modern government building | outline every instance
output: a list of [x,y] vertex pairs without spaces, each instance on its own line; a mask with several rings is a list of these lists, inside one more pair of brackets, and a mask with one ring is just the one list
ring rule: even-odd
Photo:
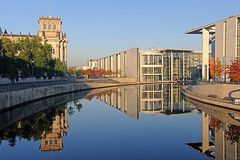
[[[186,32],[186,34],[202,34],[202,51],[203,55],[202,62],[202,78],[205,80],[209,80],[210,76],[210,67],[209,60],[210,62],[210,57],[213,57],[215,61],[218,57],[221,61],[222,65],[226,67],[228,65],[236,58],[240,58],[240,15],[236,15],[238,16],[232,16],[226,19],[222,20],[199,27]],[[226,75],[222,75],[222,77],[227,79]]]
[[138,82],[166,81],[178,81],[187,79],[191,79],[194,73],[194,72],[198,72],[198,68],[200,71],[202,53],[188,49],[156,49],[142,50],[138,48],[133,48],[113,55],[102,58],[96,59],[92,59],[88,61],[88,67],[91,69],[96,69],[111,70],[114,77],[125,78],[131,78]]

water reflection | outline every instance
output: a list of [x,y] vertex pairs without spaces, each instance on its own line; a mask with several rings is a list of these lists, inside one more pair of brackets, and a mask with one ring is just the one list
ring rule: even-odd
[[159,114],[171,115],[178,114],[185,114],[193,111],[195,108],[194,106],[184,100],[181,95],[180,88],[178,85],[170,84],[148,84],[144,85],[136,86],[131,86],[116,88],[111,89],[92,94],[85,97],[91,100],[94,97],[110,106],[115,108],[128,115],[135,119],[139,119],[140,113],[145,114],[154,114],[152,115]]
[[69,127],[68,124],[68,111],[66,107],[63,108],[65,108],[62,112],[57,114],[54,119],[50,128],[51,128],[51,131],[44,131],[41,137],[40,150],[43,152],[55,151],[59,151],[63,149],[63,135],[64,137],[67,133]]
[[240,112],[232,110],[221,108],[216,107],[198,102],[189,99],[202,113],[202,141],[194,143],[187,143],[191,148],[212,159],[221,160],[235,160],[240,159],[240,145],[239,141],[240,137]]
[[[68,121],[73,117],[73,122],[77,119],[75,115],[80,112],[81,116],[86,119],[83,115],[87,112],[82,112],[90,109],[82,105],[83,100],[88,105],[93,101],[95,106],[103,104],[109,108],[107,114],[113,114],[111,107],[115,113],[124,113],[132,118],[117,120],[125,124],[120,127],[127,127],[115,133],[124,134],[127,129],[129,132],[128,124],[133,122],[141,122],[140,127],[147,127],[150,121],[154,123],[153,128],[147,128],[154,132],[145,133],[145,128],[138,129],[138,135],[145,135],[137,139],[142,140],[134,142],[136,148],[141,147],[141,142],[147,133],[153,138],[149,145],[156,144],[151,149],[140,153],[153,151],[155,153],[160,151],[162,155],[168,150],[158,151],[159,144],[164,144],[164,147],[170,147],[169,141],[165,142],[161,137],[165,137],[175,144],[182,146],[174,150],[185,150],[186,158],[192,153],[214,159],[240,159],[240,145],[239,141],[240,133],[240,112],[216,107],[204,104],[182,97],[179,86],[171,84],[146,84],[146,85],[105,88],[59,96],[50,98],[7,111],[0,114],[0,147],[4,142],[8,142],[8,146],[15,147],[23,142],[20,140],[26,140],[29,142],[36,142],[39,149],[39,153],[51,152],[60,153],[67,150],[64,149],[64,144],[70,144],[69,139],[75,139],[76,137],[68,137],[68,141],[66,141],[67,135],[77,127],[81,127],[81,132],[84,132],[84,129],[89,131],[88,124],[85,124],[84,121],[79,121],[76,126]],[[117,123],[109,124],[109,119],[105,119],[109,128],[102,128],[96,133],[92,133],[88,132],[89,136],[96,136],[101,135],[101,130],[107,130],[112,127],[116,127]],[[196,140],[193,135],[197,133],[189,127],[185,128],[186,131],[181,131],[184,126],[198,127],[201,132]],[[100,117],[96,118],[96,115],[90,115],[89,119],[93,121],[104,119],[104,117]],[[198,115],[201,116],[201,125],[194,123]],[[193,122],[189,121],[185,121],[185,117],[191,117]],[[143,117],[148,117],[148,123],[144,123]],[[130,141],[136,137],[136,133],[128,139]],[[182,136],[187,134],[192,135],[184,139]],[[79,144],[74,143],[72,147],[77,148]],[[119,141],[119,146],[125,146],[125,141],[122,145]],[[174,132],[179,132],[179,135],[175,136]],[[116,139],[112,139],[114,147]],[[202,154],[198,154],[192,151],[194,150]],[[197,159],[195,154],[192,158]],[[182,145],[186,143],[187,147]],[[182,121],[179,117],[183,117]],[[174,148],[171,143],[172,150]],[[154,147],[157,150],[152,150]],[[186,151],[187,148],[191,151]]]

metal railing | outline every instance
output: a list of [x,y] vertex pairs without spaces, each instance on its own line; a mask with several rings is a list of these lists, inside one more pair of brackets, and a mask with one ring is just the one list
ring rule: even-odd
[[47,86],[58,85],[71,83],[75,83],[78,81],[75,79],[61,79],[63,80],[49,81],[33,82],[16,83],[6,84],[0,84],[0,93],[4,92],[8,92],[13,91],[22,90],[32,88],[42,87]]

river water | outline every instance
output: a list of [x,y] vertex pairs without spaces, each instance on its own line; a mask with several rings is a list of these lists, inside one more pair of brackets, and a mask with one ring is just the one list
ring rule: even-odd
[[236,111],[220,108],[200,103],[186,98],[181,95],[179,86],[171,84],[150,84],[152,85],[127,86],[121,87],[100,89],[68,94],[49,98],[6,111],[0,113],[0,160],[30,160],[65,159],[76,160],[80,159],[87,160],[97,159],[112,160],[144,160],[175,159],[179,160],[224,159],[228,160],[233,159],[239,159],[240,152],[240,145],[239,141],[240,133],[240,114]]

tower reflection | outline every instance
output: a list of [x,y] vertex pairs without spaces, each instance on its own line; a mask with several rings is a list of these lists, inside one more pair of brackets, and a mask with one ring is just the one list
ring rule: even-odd
[[44,132],[42,135],[40,145],[40,149],[42,152],[59,151],[63,149],[63,138],[67,133],[69,127],[68,124],[68,111],[66,107],[64,111],[64,112],[59,115],[57,115],[55,116],[51,127],[53,129],[49,132],[45,131]]

